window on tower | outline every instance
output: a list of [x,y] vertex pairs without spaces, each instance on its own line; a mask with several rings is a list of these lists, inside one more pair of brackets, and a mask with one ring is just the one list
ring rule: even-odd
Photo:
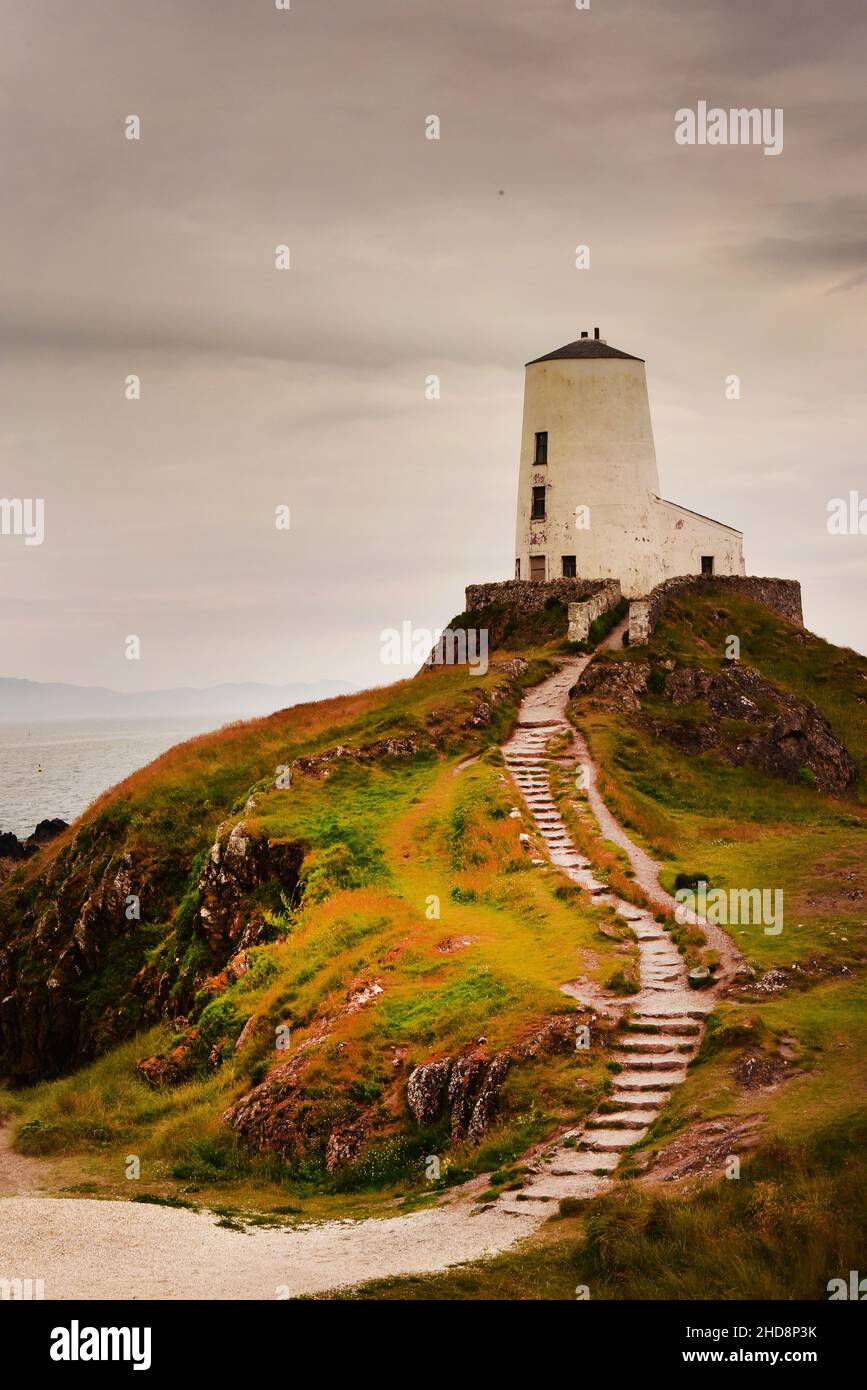
[[535,457],[534,461],[536,465],[542,465],[547,464],[548,436],[548,431],[535,432]]
[[562,557],[562,577],[573,578],[577,576],[576,563],[576,555],[567,555]]
[[532,497],[531,520],[537,520],[544,519],[546,515],[546,489],[544,485],[532,487]]

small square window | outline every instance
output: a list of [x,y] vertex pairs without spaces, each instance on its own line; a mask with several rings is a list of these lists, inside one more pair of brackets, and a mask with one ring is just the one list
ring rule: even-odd
[[562,556],[562,577],[573,578],[577,576],[576,559],[575,555]]
[[536,465],[542,465],[547,464],[548,436],[548,432],[535,432],[535,457],[534,461]]
[[703,555],[701,558],[701,571],[702,575],[713,575],[714,571],[714,556]]
[[546,514],[546,487],[542,485],[532,487],[532,496],[531,519],[536,520],[544,519]]

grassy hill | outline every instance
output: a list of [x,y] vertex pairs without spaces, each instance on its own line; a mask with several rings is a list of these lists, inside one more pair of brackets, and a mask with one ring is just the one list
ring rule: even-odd
[[[21,1085],[2,1094],[22,1152],[47,1155],[58,1188],[129,1197],[126,1156],[139,1156],[138,1198],[209,1204],[262,1221],[413,1208],[473,1174],[494,1174],[494,1187],[509,1186],[529,1145],[588,1114],[611,1083],[603,1045],[577,1052],[561,1029],[583,1016],[560,986],[582,976],[601,984],[630,968],[630,935],[523,844],[498,746],[513,724],[522,691],[548,671],[563,643],[564,615],[553,610],[520,624],[498,615],[498,644],[486,676],[439,668],[397,685],[287,711],[181,745],[102,798],[63,838],[17,871],[0,892],[0,973],[2,1069]],[[549,1223],[534,1241],[475,1269],[376,1287],[370,1296],[566,1296],[582,1281],[602,1297],[823,1297],[815,1282],[858,1266],[854,1228],[864,1199],[867,911],[865,810],[867,660],[812,637],[750,602],[707,590],[672,603],[649,646],[599,655],[597,684],[575,690],[569,713],[590,744],[608,805],[662,866],[665,884],[704,876],[713,887],[780,887],[786,900],[783,932],[730,927],[751,969],[716,1007],[700,1055],[613,1193]],[[407,1104],[406,1083],[415,1068],[448,1056],[487,1064],[506,1055],[510,1063],[486,1134],[475,1143],[447,1111],[419,1124]],[[727,636],[741,638],[741,666],[757,673],[748,719],[719,714],[713,703],[728,691]],[[801,771],[799,737],[807,758],[830,751],[850,781],[834,794]],[[621,852],[589,837],[585,846],[613,879],[624,878]],[[617,699],[623,671],[641,674],[635,699]],[[729,1182],[722,1172],[726,1153],[742,1153],[741,1178]],[[126,919],[129,894],[140,897],[141,919]],[[440,1159],[440,1179],[430,1181],[429,1157]],[[709,698],[674,699],[685,687]]]
[[[531,1047],[540,1030],[577,1009],[559,986],[583,973],[602,981],[631,946],[600,935],[598,915],[522,846],[498,747],[514,720],[521,691],[549,669],[550,647],[498,653],[484,678],[456,669],[433,670],[394,686],[295,709],[182,744],[102,798],[60,841],[13,876],[0,897],[6,980],[23,998],[24,1023],[49,1009],[58,1028],[28,1033],[24,1050],[30,1075],[21,1076],[20,1031],[5,1023],[3,1061],[26,1082],[61,1071],[71,1074],[7,1093],[22,1151],[60,1158],[65,1185],[128,1197],[124,1156],[138,1154],[146,1191],[173,1200],[233,1201],[262,1211],[285,1205],[287,1190],[304,1211],[326,1199],[352,1205],[358,1192],[430,1201],[445,1185],[512,1160],[534,1139],[590,1110],[608,1076],[600,1050],[567,1054]],[[447,1116],[421,1130],[406,1107],[406,1077],[421,1062],[474,1048],[486,1057],[529,1046],[540,1055],[516,1059],[499,1099],[499,1119],[482,1149],[452,1137]],[[292,1140],[276,1145],[244,1142],[225,1122],[226,1110],[285,1066],[287,1057],[302,1059],[288,1086]],[[246,878],[210,872],[213,844],[225,846],[240,821],[257,871]],[[359,1124],[364,1146],[335,1172],[326,1163],[329,1136],[351,1132]],[[50,982],[63,972],[73,951],[77,957],[66,1000],[56,1004]],[[152,1086],[136,1063],[157,1057],[170,1084]],[[126,889],[140,896],[141,920],[125,920]],[[47,953],[32,950],[48,919],[55,929]],[[426,1156],[441,1156],[441,1182],[426,1180]],[[293,767],[288,787],[276,786],[278,768]]]
[[[574,1298],[578,1285],[589,1286],[592,1298],[745,1299],[827,1298],[827,1281],[861,1267],[867,1200],[867,980],[867,815],[865,811],[867,659],[805,633],[753,603],[709,590],[672,603],[648,645],[599,656],[598,662],[649,666],[652,673],[635,709],[589,691],[576,690],[569,713],[589,742],[607,803],[633,836],[663,864],[662,880],[670,890],[682,879],[706,878],[712,887],[780,886],[785,894],[785,926],[777,937],[751,926],[729,928],[754,972],[717,1004],[698,1058],[610,1194],[585,1204],[572,1204],[530,1241],[489,1261],[434,1277],[379,1281],[351,1296],[365,1298]],[[716,718],[706,703],[674,708],[664,693],[670,669],[726,673],[726,638],[740,635],[742,659],[778,689],[817,706],[857,765],[857,777],[843,796],[824,795],[807,779],[787,780],[726,761],[725,748],[689,754],[658,732],[669,720],[705,728]],[[731,1154],[741,1158],[738,1178],[725,1176]]]

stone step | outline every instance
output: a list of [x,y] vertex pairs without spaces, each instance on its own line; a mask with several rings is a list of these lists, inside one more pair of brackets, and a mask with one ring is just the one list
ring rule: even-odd
[[[557,1201],[567,1197],[591,1199],[606,1191],[611,1185],[611,1179],[587,1173],[577,1174],[556,1174],[552,1173],[530,1183],[520,1195],[533,1201]],[[505,1201],[506,1196],[516,1196],[519,1194],[504,1194],[501,1203]],[[525,1202],[515,1203],[520,1206],[530,1205]]]
[[686,1067],[687,1056],[676,1051],[666,1051],[665,1053],[654,1055],[648,1055],[614,1054],[614,1059],[634,1070],[653,1070],[664,1071],[671,1068],[682,1066]]
[[657,1054],[668,1055],[673,1052],[679,1052],[686,1048],[691,1054],[694,1044],[669,1037],[662,1033],[656,1034],[642,1034],[634,1033],[623,1038],[619,1045],[625,1051],[646,1054]]
[[666,1104],[670,1096],[670,1091],[651,1090],[627,1091],[621,1092],[615,1088],[609,1098],[624,1109],[633,1109],[642,1113],[647,1107],[652,1107],[658,1111]]
[[677,1006],[670,1009],[641,1007],[632,1015],[634,1021],[653,1022],[663,1024],[667,1024],[673,1021],[688,1021],[697,1020],[703,1023],[709,1010],[705,1007],[689,1007]]
[[587,1173],[593,1173],[597,1170],[614,1171],[619,1161],[618,1153],[592,1152],[588,1150],[559,1148],[555,1153],[551,1165],[545,1170],[553,1175],[565,1175]]
[[658,1022],[650,1020],[644,1015],[634,1015],[625,1026],[627,1031],[634,1031],[640,1033],[652,1031],[658,1035],[677,1036],[696,1036],[702,1031],[698,1022],[692,1021],[677,1021],[667,1020]]
[[624,1129],[615,1128],[587,1130],[580,1143],[582,1148],[591,1151],[597,1150],[605,1152],[620,1152],[640,1141],[646,1135],[648,1127],[646,1126]]
[[604,1113],[588,1117],[586,1124],[587,1129],[611,1128],[616,1129],[630,1129],[642,1125],[649,1126],[657,1118],[658,1110],[651,1108],[628,1108],[623,1110]]
[[622,1091],[645,1091],[676,1087],[684,1081],[686,1074],[685,1066],[676,1070],[671,1068],[666,1071],[643,1071],[632,1068],[632,1058],[629,1063],[616,1077],[617,1088]]

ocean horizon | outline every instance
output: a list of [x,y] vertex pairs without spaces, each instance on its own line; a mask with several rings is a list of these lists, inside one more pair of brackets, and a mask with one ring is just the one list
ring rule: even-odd
[[58,817],[72,823],[98,796],[178,743],[218,728],[231,721],[211,715],[194,716],[153,716],[129,719],[120,717],[23,722],[0,722],[0,832],[12,832],[21,839],[30,835],[40,820]]

